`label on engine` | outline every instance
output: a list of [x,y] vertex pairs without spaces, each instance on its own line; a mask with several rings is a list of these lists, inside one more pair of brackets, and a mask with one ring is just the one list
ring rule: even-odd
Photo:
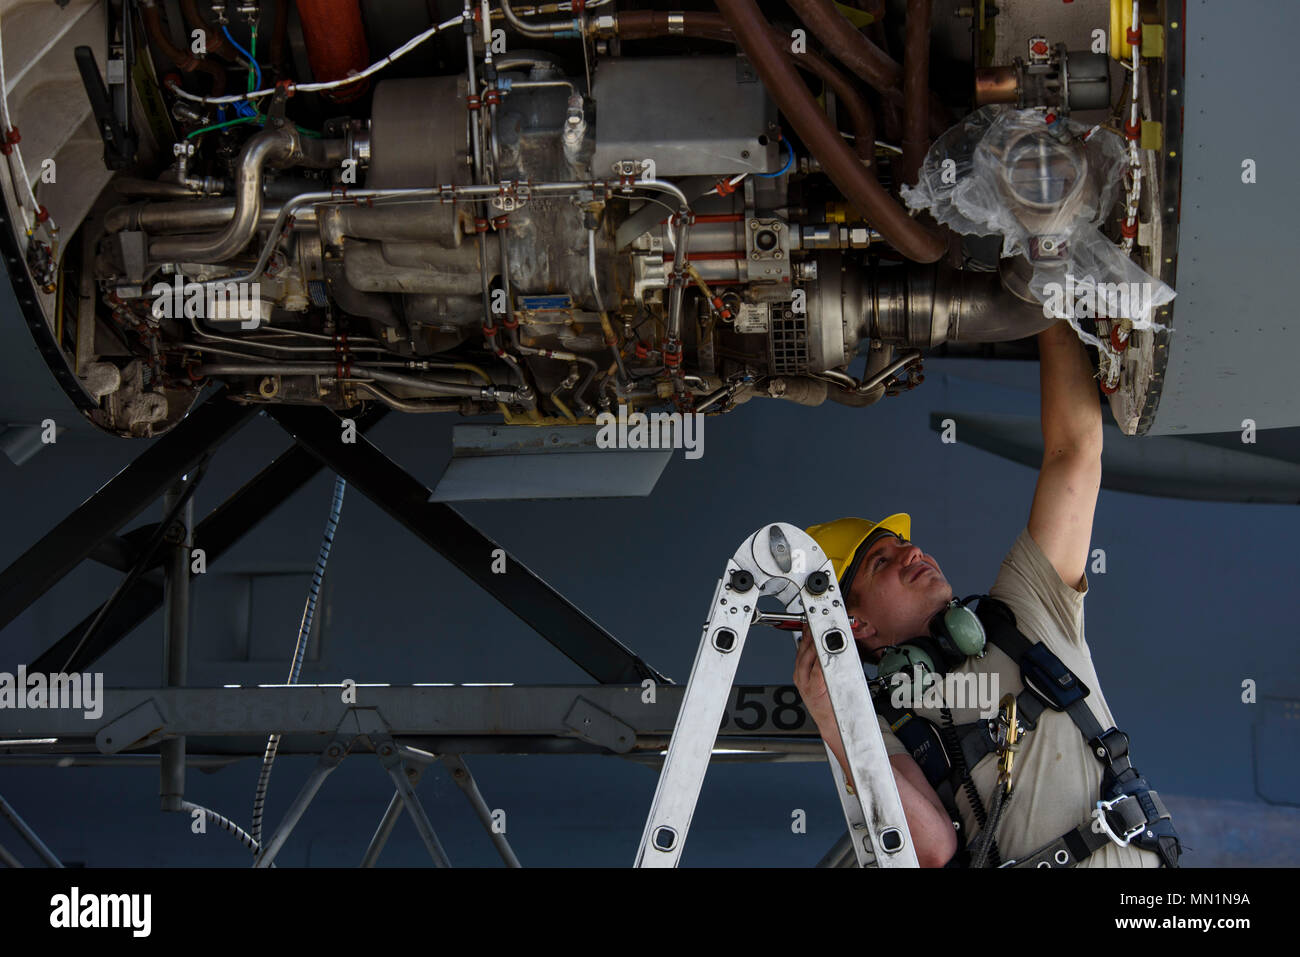
[[520,303],[522,310],[528,312],[569,310],[573,308],[573,302],[571,297],[567,295],[542,295],[538,296],[520,296]]
[[735,331],[739,333],[768,333],[770,324],[769,303],[741,303],[734,320]]

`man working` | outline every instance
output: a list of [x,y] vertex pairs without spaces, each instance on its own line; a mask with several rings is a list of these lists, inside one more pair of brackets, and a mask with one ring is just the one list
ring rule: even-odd
[[[900,710],[881,703],[890,691],[876,695],[880,725],[920,865],[937,867],[969,861],[969,850],[958,856],[960,834],[981,850],[975,860],[994,866],[1015,861],[1018,866],[1176,866],[1179,846],[1164,805],[1128,761],[1127,737],[1118,730],[1100,689],[1084,634],[1083,600],[1089,589],[1085,571],[1101,474],[1102,420],[1092,369],[1083,345],[1063,320],[1039,335],[1042,430],[1046,447],[1028,522],[1005,558],[989,595],[1005,606],[981,597],[978,614],[989,640],[981,657],[958,654],[935,668],[963,676],[989,672],[988,685],[1017,696],[1021,735],[1010,771],[1010,794],[999,780],[999,743],[977,707],[920,707],[917,700]],[[935,559],[911,543],[910,516],[898,513],[878,522],[849,518],[807,529],[832,560],[863,659],[879,663],[885,649],[943,632],[944,612],[965,614]],[[796,656],[794,681],[821,734],[853,785],[815,646],[806,628]],[[1104,811],[1096,808],[1100,797],[1111,801]]]

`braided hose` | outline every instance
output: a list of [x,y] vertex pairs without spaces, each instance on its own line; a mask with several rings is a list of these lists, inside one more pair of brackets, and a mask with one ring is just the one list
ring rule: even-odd
[[972,856],[971,868],[983,868],[989,865],[990,854],[994,866],[999,866],[1000,862],[996,844],[996,832],[1002,813],[1011,795],[999,784],[994,797],[987,827],[981,830],[972,843],[979,843],[979,850]]
[[195,811],[202,812],[208,820],[230,833],[245,846],[256,856],[261,850],[261,845],[250,834],[226,817],[208,808],[184,800],[181,805],[183,811],[191,814]]
[[[333,497],[298,635],[293,662],[287,684],[294,685],[298,681],[311,631],[322,581],[338,523],[346,487],[346,480],[338,475],[335,482]],[[261,841],[264,805],[273,763],[276,757],[281,735],[273,732],[268,739],[257,785],[252,816],[252,840],[257,843]]]

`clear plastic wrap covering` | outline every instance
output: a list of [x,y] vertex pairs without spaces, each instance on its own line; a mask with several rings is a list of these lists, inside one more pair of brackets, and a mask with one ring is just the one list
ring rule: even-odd
[[1129,161],[1126,142],[1110,131],[1051,116],[1044,108],[1020,110],[1002,104],[982,107],[938,138],[927,153],[916,187],[903,187],[900,194],[911,209],[926,209],[939,222],[962,234],[1003,236],[1002,257],[1025,256],[1034,266],[1029,289],[1044,305],[1045,315],[1066,319],[1086,342],[1100,347],[1102,343],[1079,327],[1079,318],[1128,319],[1134,328],[1166,328],[1153,321],[1154,310],[1173,299],[1175,292],[1125,256],[1098,228],[1117,200]]

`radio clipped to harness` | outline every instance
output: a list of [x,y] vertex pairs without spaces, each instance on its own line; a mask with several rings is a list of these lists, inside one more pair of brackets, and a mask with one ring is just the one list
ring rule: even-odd
[[1068,711],[1071,705],[1087,697],[1091,691],[1064,664],[1060,659],[1040,642],[1031,645],[1020,660],[1022,682],[1029,688],[1047,705],[1057,712]]

